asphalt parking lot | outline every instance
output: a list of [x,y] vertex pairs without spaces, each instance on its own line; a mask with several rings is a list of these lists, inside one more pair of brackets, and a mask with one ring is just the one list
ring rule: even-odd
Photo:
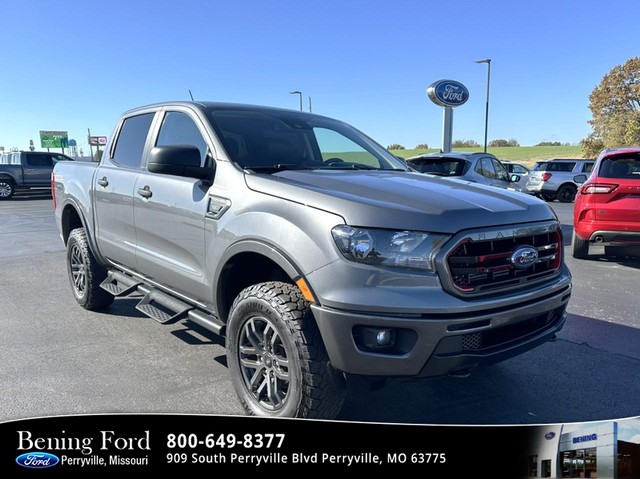
[[[68,414],[138,412],[241,414],[227,371],[222,340],[188,323],[162,325],[136,311],[134,299],[118,299],[107,312],[88,312],[79,307],[72,297],[65,267],[65,251],[55,227],[51,197],[46,194],[22,194],[0,204],[0,422],[24,418]],[[589,261],[573,260],[569,250],[572,204],[556,203],[552,205],[563,223],[567,261],[575,280],[567,324],[556,341],[462,379],[446,378],[419,381],[398,379],[389,381],[384,389],[368,393],[351,393],[339,419],[350,421],[399,422],[433,424],[531,424],[604,420],[640,415],[640,260],[636,258],[606,258],[596,255]]]

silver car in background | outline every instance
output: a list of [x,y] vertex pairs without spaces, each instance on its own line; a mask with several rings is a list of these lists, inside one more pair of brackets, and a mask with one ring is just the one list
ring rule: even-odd
[[468,181],[481,184],[520,191],[518,184],[521,179],[519,175],[511,175],[505,166],[498,158],[491,154],[484,153],[452,152],[450,153],[436,153],[424,154],[408,158],[407,162],[409,166],[420,172],[448,178]]

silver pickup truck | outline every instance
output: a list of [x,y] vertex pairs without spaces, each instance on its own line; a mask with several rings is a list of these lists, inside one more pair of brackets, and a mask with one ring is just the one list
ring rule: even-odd
[[60,162],[53,172],[53,191],[57,224],[67,251],[67,268],[75,300],[88,311],[107,307],[119,296],[142,294],[138,309],[161,323],[189,320],[225,337],[229,371],[240,402],[249,415],[328,418],[338,415],[349,384],[380,386],[387,377],[467,376],[476,367],[513,357],[551,339],[563,326],[571,290],[571,276],[563,260],[563,237],[557,217],[544,202],[533,197],[486,186],[452,182],[416,172],[364,134],[345,123],[314,114],[272,108],[219,103],[176,102],[151,105],[126,112],[118,122],[99,163]]

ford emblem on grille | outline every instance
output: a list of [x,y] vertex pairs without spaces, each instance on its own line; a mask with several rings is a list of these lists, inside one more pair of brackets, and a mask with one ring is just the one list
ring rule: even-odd
[[509,259],[510,263],[517,269],[526,269],[535,264],[538,259],[538,252],[536,248],[529,246],[523,246],[517,248],[511,255]]

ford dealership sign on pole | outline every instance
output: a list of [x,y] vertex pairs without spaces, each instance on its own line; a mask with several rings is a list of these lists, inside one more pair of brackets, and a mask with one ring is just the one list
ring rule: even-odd
[[469,99],[469,90],[462,84],[453,80],[440,80],[431,84],[427,89],[427,95],[435,104],[443,107],[443,141],[442,152],[451,152],[452,137],[453,109],[454,108],[463,104]]

